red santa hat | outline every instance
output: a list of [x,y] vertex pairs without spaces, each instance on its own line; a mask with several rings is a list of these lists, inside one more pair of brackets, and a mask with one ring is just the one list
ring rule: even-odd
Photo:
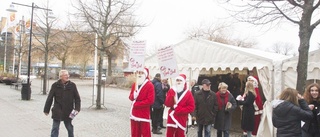
[[176,80],[181,80],[184,85],[184,89],[188,88],[187,87],[186,82],[186,75],[184,74],[178,74],[180,75],[176,77]]
[[249,76],[247,80],[253,80],[253,84],[256,89],[258,86],[258,80],[253,76]]
[[149,79],[149,72],[148,68],[144,68],[143,71],[144,75],[145,73],[146,79]]

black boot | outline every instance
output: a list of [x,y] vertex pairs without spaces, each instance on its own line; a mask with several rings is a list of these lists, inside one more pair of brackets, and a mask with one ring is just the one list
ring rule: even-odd
[[167,128],[162,124],[161,123],[160,128]]
[[160,132],[160,130],[156,128],[157,129],[152,129],[152,133],[155,134],[162,134],[162,132]]

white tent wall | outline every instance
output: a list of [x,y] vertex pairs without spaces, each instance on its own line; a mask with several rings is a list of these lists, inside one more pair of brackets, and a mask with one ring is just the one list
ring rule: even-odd
[[[197,79],[199,75],[200,71],[204,69],[208,71],[212,68],[214,72],[218,70],[225,71],[227,68],[233,71],[237,71],[245,69],[251,70],[256,67],[260,83],[263,89],[263,93],[267,100],[264,105],[265,108],[262,116],[262,120],[260,124],[259,131],[258,135],[265,136],[272,136],[274,131],[271,118],[272,114],[271,101],[274,99],[275,95],[274,91],[281,91],[282,81],[282,74],[281,68],[282,64],[282,60],[289,58],[288,56],[272,53],[266,52],[259,50],[248,48],[243,48],[219,43],[201,39],[190,38],[192,39],[187,39],[177,44],[173,45],[176,60],[178,64],[179,72],[186,74],[188,80]],[[145,66],[150,69],[152,76],[159,72],[158,62],[156,53],[146,58],[145,62]]]
[[[296,56],[289,59],[284,60],[283,62],[282,68],[284,81],[282,89],[289,87],[294,88],[296,88],[297,77],[297,73],[296,68],[297,70],[298,57]],[[307,80],[309,80],[320,79],[320,59],[319,61],[320,55],[320,49],[318,50],[316,50],[309,53],[308,61]]]

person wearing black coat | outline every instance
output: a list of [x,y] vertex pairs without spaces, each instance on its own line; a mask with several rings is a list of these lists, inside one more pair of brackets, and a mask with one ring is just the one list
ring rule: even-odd
[[[163,79],[162,82],[162,86],[163,98],[166,99],[166,95],[170,88],[170,85],[168,83],[168,79]],[[159,124],[160,122],[160,128],[166,128],[163,124],[163,120],[164,108],[166,107],[162,107],[160,114],[160,119]]]
[[[200,89],[199,85],[198,85],[196,80],[194,78],[193,81],[192,79],[190,84],[192,88],[191,87],[191,91],[194,98],[194,96],[196,91],[199,91]],[[194,128],[195,124],[195,120],[196,122],[195,118],[192,118],[191,123],[191,128]]]
[[164,98],[162,88],[161,77],[160,73],[157,73],[152,81],[152,82],[154,86],[155,98],[154,102],[152,106],[151,112],[152,128],[152,133],[155,134],[162,134],[162,133],[158,127],[160,126],[160,122],[162,110],[164,102]]
[[311,109],[313,113],[313,117],[312,119],[305,122],[302,127],[302,136],[305,137],[320,137],[320,127],[319,129],[320,120],[318,115],[320,112],[320,93],[319,95],[320,90],[320,86],[316,83],[309,84],[305,91],[303,96],[306,101],[309,105],[308,105],[310,109]]
[[281,93],[277,100],[273,100],[272,103],[273,110],[272,119],[273,124],[277,129],[277,137],[300,137],[302,136],[301,129],[301,121],[307,121],[313,118],[313,114],[309,107],[308,107],[307,103],[299,93],[298,95],[298,91],[294,89],[290,88],[285,88]]
[[203,131],[204,129],[205,137],[209,137],[211,134],[211,125],[214,124],[215,120],[215,118],[218,108],[218,106],[216,98],[216,94],[211,89],[210,91],[210,86],[211,82],[207,79],[204,79],[202,82],[202,89],[196,92],[194,96],[195,102],[195,109],[193,113],[191,115],[196,118],[196,121],[198,125],[198,137],[202,137]]
[[242,111],[241,128],[246,131],[247,131],[247,137],[251,137],[252,136],[252,132],[254,129],[254,114],[255,110],[254,107],[254,103],[256,96],[256,95],[253,84],[252,82],[246,82],[246,86],[245,91],[243,96],[239,95],[237,98],[239,105],[243,105]]
[[[53,123],[51,133],[51,137],[58,137],[59,135],[59,130],[60,122],[63,121],[68,132],[68,136],[71,137],[75,136],[74,135],[73,130],[72,120],[77,113],[80,112],[81,104],[81,100],[75,83],[74,83],[69,80],[69,74],[67,70],[61,70],[59,73],[59,77],[60,79],[56,82],[52,84],[49,94],[45,103],[44,110],[45,115],[48,115],[51,108]],[[52,108],[52,110],[51,107],[53,100],[54,104]],[[71,112],[74,112],[72,117]]]

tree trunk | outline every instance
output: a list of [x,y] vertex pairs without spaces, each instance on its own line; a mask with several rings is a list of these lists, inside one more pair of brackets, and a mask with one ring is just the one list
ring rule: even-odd
[[[299,31],[300,45],[298,50],[299,52],[299,58],[297,66],[297,79],[296,90],[298,90],[300,94],[303,94],[305,89],[307,76],[308,64],[308,57],[310,44],[310,40],[313,30],[314,29],[310,27],[311,16],[307,16],[307,14],[301,14],[303,15],[300,22],[299,27]],[[308,10],[304,10],[304,12],[308,12]]]
[[97,94],[96,105],[96,109],[101,109],[101,74],[102,70],[103,60],[102,52],[101,51],[97,51],[100,53],[99,56],[98,71],[98,77],[97,90]]

